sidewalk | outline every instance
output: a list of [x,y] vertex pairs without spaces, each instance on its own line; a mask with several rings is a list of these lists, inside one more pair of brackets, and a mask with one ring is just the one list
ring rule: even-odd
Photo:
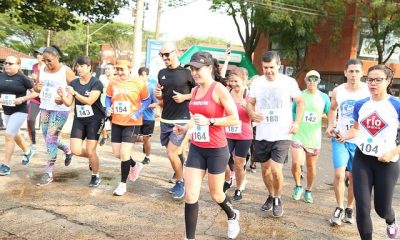
[[[153,151],[150,164],[145,166],[139,179],[134,183],[128,183],[127,193],[121,197],[116,197],[111,194],[119,181],[120,173],[120,162],[112,156],[110,143],[98,148],[101,161],[101,170],[102,184],[97,188],[89,188],[90,173],[86,159],[74,157],[70,167],[65,167],[63,161],[64,155],[60,151],[54,174],[55,181],[47,186],[36,186],[45,165],[45,145],[38,130],[38,152],[29,166],[21,166],[21,151],[16,147],[15,159],[12,165],[11,176],[0,177],[0,239],[184,239],[184,201],[174,201],[168,191],[173,185],[167,182],[173,173],[164,150],[159,143],[158,129],[153,138]],[[271,213],[259,211],[266,198],[266,194],[258,166],[257,173],[247,173],[249,182],[243,195],[243,201],[233,203],[234,207],[240,210],[241,233],[237,239],[359,239],[356,224],[350,225],[345,224],[337,228],[330,227],[328,221],[335,207],[334,192],[329,184],[332,178],[329,141],[324,139],[323,152],[319,160],[316,186],[313,192],[315,204],[307,204],[302,201],[295,202],[290,199],[293,183],[289,165],[284,166],[285,180],[283,196],[284,216],[278,219],[271,217]],[[199,202],[200,207],[197,230],[197,239],[226,239],[227,224],[225,213],[210,199],[206,178],[202,186],[202,191]],[[384,221],[378,218],[375,212],[372,212],[374,223],[374,239],[385,239],[386,227]],[[133,157],[140,162],[144,157],[141,151],[141,145],[137,143]],[[400,212],[399,190],[397,187],[394,202],[396,210]],[[4,131],[0,131],[0,151],[4,151]],[[235,189],[231,189],[227,192],[231,197]]]

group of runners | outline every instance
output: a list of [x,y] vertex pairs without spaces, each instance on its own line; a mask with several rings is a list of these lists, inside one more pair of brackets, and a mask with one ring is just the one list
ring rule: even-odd
[[[317,88],[322,78],[316,70],[309,71],[304,78],[306,89],[301,91],[295,79],[279,73],[280,57],[276,51],[267,51],[261,58],[263,75],[253,79],[248,88],[247,70],[237,67],[231,70],[225,82],[218,62],[210,53],[203,51],[195,52],[186,66],[180,64],[176,47],[172,42],[166,42],[158,53],[167,66],[158,73],[158,81],[152,82],[148,80],[148,68],[140,68],[137,76],[133,75],[131,62],[122,59],[105,65],[105,74],[98,79],[92,76],[91,61],[88,57],[77,57],[74,71],[59,61],[63,53],[55,46],[38,49],[36,53],[39,63],[34,66],[31,80],[20,72],[20,59],[14,56],[8,56],[4,64],[4,72],[0,74],[0,102],[3,106],[4,118],[6,124],[4,161],[0,166],[0,175],[4,176],[10,174],[15,143],[25,152],[21,164],[28,165],[36,150],[35,122],[39,111],[41,128],[47,148],[47,159],[43,174],[38,184],[43,186],[52,182],[58,148],[65,152],[64,165],[69,166],[73,155],[88,158],[91,175],[89,186],[96,187],[101,183],[100,170],[100,160],[96,150],[98,144],[103,146],[110,137],[113,155],[120,160],[121,179],[113,194],[119,196],[125,195],[127,180],[136,181],[144,165],[150,163],[151,139],[154,130],[156,109],[161,108],[160,125],[160,139],[174,172],[174,185],[169,191],[174,199],[184,199],[186,239],[195,239],[199,208],[198,202],[202,180],[207,173],[210,196],[227,215],[228,229],[228,238],[236,238],[240,231],[240,211],[234,208],[226,191],[232,184],[231,171],[235,172],[236,184],[233,200],[241,201],[247,183],[245,167],[250,149],[252,162],[260,162],[262,179],[267,190],[265,203],[261,205],[261,211],[271,211],[272,217],[281,217],[284,213],[282,197],[283,179],[283,166],[290,150],[292,157],[292,172],[295,185],[291,197],[294,201],[303,198],[306,203],[314,203],[312,192],[313,184],[316,174],[316,165],[321,146],[322,119],[326,118],[328,123],[326,134],[332,138],[332,155],[334,170],[334,187],[336,206],[330,219],[331,225],[352,224],[354,220],[354,198],[355,202],[357,226],[362,239],[372,239],[371,198],[373,188],[375,212],[386,221],[388,238],[395,239],[398,235],[398,226],[392,205],[393,191],[399,175],[398,157],[400,149],[396,144],[396,135],[400,117],[400,101],[389,93],[394,74],[391,69],[383,65],[376,65],[368,69],[366,83],[361,81],[364,76],[362,62],[351,58],[345,65],[344,74],[347,81],[334,89],[330,98]],[[59,135],[68,117],[72,105],[74,110],[74,116],[69,145],[60,141]],[[143,142],[143,151],[146,155],[142,162],[132,158],[133,145],[139,140]],[[19,130],[26,120],[32,147],[27,145]],[[108,119],[111,123],[111,138],[103,127]],[[302,185],[302,165],[306,166],[306,185]],[[348,196],[345,204],[345,179],[348,179]],[[186,158],[185,149],[190,141]]]

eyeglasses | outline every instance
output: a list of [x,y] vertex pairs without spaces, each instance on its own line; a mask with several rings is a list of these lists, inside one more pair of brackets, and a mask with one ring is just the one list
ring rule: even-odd
[[169,58],[171,53],[175,52],[175,50],[172,50],[174,51],[164,53],[160,52],[159,51],[159,56],[162,57],[164,57]]
[[317,77],[309,77],[305,79],[308,81],[311,82],[318,82],[320,79]]
[[7,62],[4,62],[4,65],[8,65],[12,66],[13,65],[18,63]]
[[370,84],[374,82],[377,84],[379,84],[383,82],[383,81],[387,79],[385,78],[367,78],[366,82]]

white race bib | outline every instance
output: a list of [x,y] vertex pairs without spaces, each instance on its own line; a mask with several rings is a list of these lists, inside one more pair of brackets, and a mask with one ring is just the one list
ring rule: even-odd
[[76,109],[77,117],[80,118],[90,117],[94,115],[94,113],[92,107],[89,105],[76,105]]
[[209,126],[204,126],[196,125],[193,130],[192,137],[193,135],[193,140],[197,142],[210,142],[209,130]]
[[2,104],[3,106],[7,106],[11,107],[15,106],[15,103],[16,95],[12,94],[1,94]]
[[130,109],[131,103],[128,101],[115,101],[113,104],[114,107],[113,112],[115,114],[127,115],[130,114]]
[[303,117],[303,122],[311,124],[315,124],[317,121],[317,113],[313,112],[305,111]]
[[359,149],[366,155],[378,157],[380,157],[384,154],[386,153],[386,146],[387,144],[385,140],[384,139],[376,138],[370,138],[360,142],[358,145]]
[[240,125],[230,126],[226,126],[225,128],[225,132],[227,133],[236,134],[240,134],[242,131],[242,124],[238,124]]
[[278,123],[280,119],[280,110],[276,109],[263,109],[262,112],[264,119],[262,123],[271,124],[278,124]]
[[54,102],[56,98],[56,94],[57,90],[56,89],[52,87],[44,86],[40,92],[40,96],[39,97],[44,100],[49,100],[50,102]]

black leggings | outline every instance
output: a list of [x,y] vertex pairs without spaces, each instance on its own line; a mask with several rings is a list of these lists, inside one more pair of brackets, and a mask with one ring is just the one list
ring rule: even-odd
[[30,137],[31,143],[32,144],[36,144],[36,131],[35,127],[36,123],[36,119],[38,115],[40,110],[39,108],[39,104],[31,100],[28,106],[27,128]]
[[372,239],[372,234],[373,230],[371,216],[370,218],[371,206],[371,197],[372,187],[374,187],[374,205],[376,213],[388,223],[393,223],[395,217],[395,213],[392,207],[392,199],[395,185],[399,176],[399,166],[398,162],[383,163],[378,161],[376,157],[365,155],[357,148],[353,162],[353,169],[352,173],[353,177],[353,182],[354,194],[356,202],[356,214],[357,226],[361,239],[366,240]]

